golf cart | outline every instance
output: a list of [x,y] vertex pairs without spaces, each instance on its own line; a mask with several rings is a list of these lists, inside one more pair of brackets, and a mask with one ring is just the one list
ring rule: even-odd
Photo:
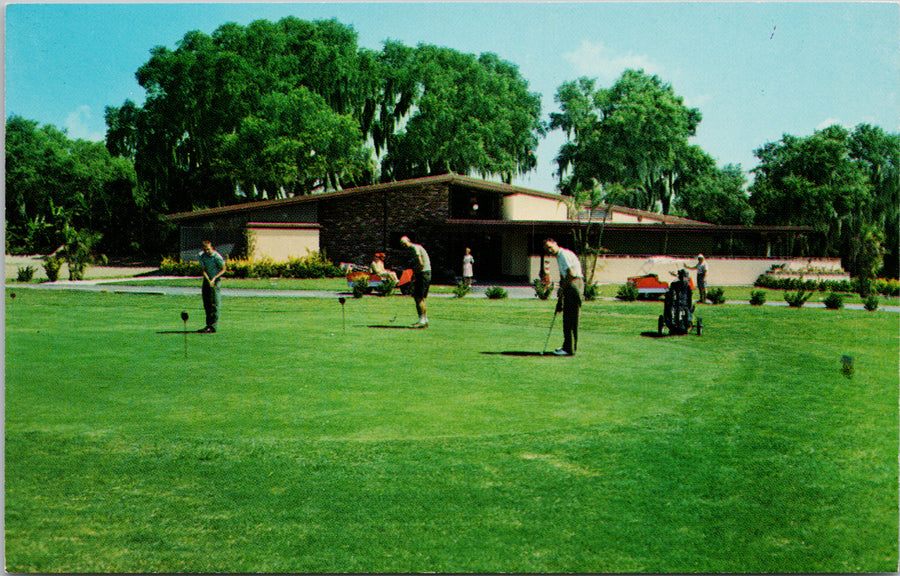
[[678,280],[671,284],[665,294],[663,315],[658,316],[658,335],[663,335],[664,328],[668,329],[670,335],[681,335],[686,334],[695,326],[698,336],[702,334],[702,317],[697,317],[695,325],[693,321],[692,285],[686,271],[682,269],[678,273]]
[[[368,280],[369,291],[381,285],[383,279],[381,275],[376,273],[372,272],[371,268],[354,264],[346,263],[341,266],[347,270],[346,280],[350,289],[352,289],[357,281],[364,278]],[[398,282],[397,287],[405,296],[411,292],[412,286],[411,282],[413,273],[413,269],[405,269],[402,273],[398,275]]]
[[[648,275],[628,277],[627,282],[638,288],[638,299],[656,299],[667,293],[669,287],[668,283],[660,281],[657,274],[646,274]],[[693,281],[688,277],[688,283],[692,291],[693,288]]]

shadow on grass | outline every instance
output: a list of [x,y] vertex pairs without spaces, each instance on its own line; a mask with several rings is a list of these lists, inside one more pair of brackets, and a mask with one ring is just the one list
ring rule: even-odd
[[202,334],[196,330],[172,330],[170,331],[159,331],[155,333],[161,335],[172,334]]
[[481,352],[482,355],[499,355],[521,357],[535,356],[554,357],[558,357],[552,353],[546,353],[531,351],[502,351],[498,352],[492,351]]
[[665,338],[671,335],[667,334],[661,334],[655,331],[645,331],[640,333],[640,335],[644,337],[653,338]]
[[417,330],[422,329],[416,326],[393,325],[368,325],[367,328],[382,329],[394,329],[413,330]]

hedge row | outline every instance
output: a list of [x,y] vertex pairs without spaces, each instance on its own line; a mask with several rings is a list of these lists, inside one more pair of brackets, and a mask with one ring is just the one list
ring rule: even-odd
[[[313,253],[305,257],[299,258],[292,258],[286,261],[278,262],[268,258],[256,260],[228,260],[225,278],[326,278],[341,277],[345,275],[343,271],[318,253]],[[165,258],[160,265],[160,273],[173,276],[202,276],[203,272],[199,262],[188,262]]]
[[[861,293],[865,292],[861,284],[865,279],[857,278],[850,280],[819,280],[785,277],[780,277],[764,274],[757,279],[754,285],[763,288],[786,290],[798,290],[828,292],[846,292]],[[888,296],[900,296],[900,282],[895,279],[877,279],[871,281],[871,291]]]

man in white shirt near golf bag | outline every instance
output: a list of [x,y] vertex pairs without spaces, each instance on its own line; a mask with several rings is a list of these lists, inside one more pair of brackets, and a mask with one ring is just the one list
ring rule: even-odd
[[577,256],[570,250],[560,247],[555,240],[549,238],[544,241],[544,250],[550,255],[556,256],[560,275],[560,282],[556,312],[563,312],[563,323],[564,341],[562,347],[554,351],[554,355],[565,356],[573,356],[577,348],[577,343],[579,315],[584,289],[584,278],[581,264]]

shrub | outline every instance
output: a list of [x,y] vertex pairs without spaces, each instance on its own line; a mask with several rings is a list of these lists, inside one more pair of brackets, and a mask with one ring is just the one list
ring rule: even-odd
[[808,280],[801,278],[783,278],[764,274],[757,278],[754,284],[756,287],[783,290],[796,290],[846,292],[851,292],[856,291],[856,283],[846,280]]
[[[334,265],[318,252],[312,252],[303,258],[291,258],[284,262],[279,262],[267,257],[258,260],[232,259],[227,260],[227,270],[225,276],[229,278],[269,278],[273,277],[294,278],[305,278],[340,277],[345,274],[340,268]],[[178,276],[202,276],[202,268],[198,262],[177,261],[171,258],[165,257],[160,266],[160,272],[167,275]]]
[[17,282],[30,282],[33,278],[36,268],[33,266],[29,265],[24,267],[18,267],[17,272]]
[[836,293],[832,292],[826,297],[824,301],[826,308],[835,310],[843,308],[844,305],[842,296]]
[[620,300],[627,301],[633,301],[637,300],[638,295],[638,291],[637,287],[630,283],[627,283],[619,287],[617,291],[616,298]]
[[[177,260],[168,257],[164,257],[159,268],[160,273],[172,276],[202,276],[202,268],[199,262],[193,262]],[[229,271],[225,274],[230,277],[232,273],[231,266],[231,262],[229,262]]]
[[542,300],[547,300],[552,293],[555,287],[555,283],[551,281],[543,281],[539,279],[535,279],[532,285],[535,291],[535,296]]
[[279,263],[267,257],[253,261],[250,272],[251,277],[260,278],[275,278],[284,277],[288,267],[286,263]]
[[599,285],[592,283],[586,285],[584,291],[584,299],[588,301],[592,301],[596,299],[599,295],[600,289]]
[[[248,278],[251,274],[252,264],[246,260],[229,260],[227,263],[227,268],[225,276],[229,278]],[[201,275],[202,271],[200,271]]]
[[491,286],[486,290],[486,294],[487,298],[492,299],[505,299],[508,295],[507,291],[503,288],[499,286]]
[[454,294],[457,298],[461,298],[465,296],[469,293],[470,289],[470,284],[464,281],[460,281],[453,290]]
[[896,279],[887,279],[881,278],[874,281],[874,289],[879,293],[884,295],[893,297],[900,296],[900,282]]
[[83,280],[84,276],[84,271],[88,264],[92,261],[94,249],[99,243],[102,238],[102,234],[88,230],[78,230],[67,225],[64,227],[64,234],[66,239],[65,246],[65,253],[69,271],[69,279],[73,281],[78,280]]
[[870,295],[868,298],[864,299],[864,308],[868,311],[874,311],[878,309],[879,305],[879,301],[878,296],[874,295]]
[[750,293],[750,304],[756,306],[760,306],[764,304],[766,300],[766,292],[762,290],[752,290]]
[[790,307],[801,308],[812,295],[812,292],[800,290],[796,292],[786,292],[783,297]]
[[397,286],[397,282],[394,278],[390,276],[382,277],[382,280],[378,286],[373,289],[381,296],[389,296],[393,293]]
[[362,298],[369,290],[369,285],[368,278],[365,277],[361,277],[353,283],[352,292],[354,298]]
[[53,256],[49,256],[46,260],[43,266],[49,281],[54,282],[58,280],[59,274],[62,264],[60,260]]
[[707,297],[712,304],[722,304],[726,302],[724,294],[724,289],[719,287],[720,288],[712,288],[707,291]]
[[863,298],[867,298],[874,293],[875,283],[871,278],[862,277],[858,277],[853,280],[853,291],[858,293]]

